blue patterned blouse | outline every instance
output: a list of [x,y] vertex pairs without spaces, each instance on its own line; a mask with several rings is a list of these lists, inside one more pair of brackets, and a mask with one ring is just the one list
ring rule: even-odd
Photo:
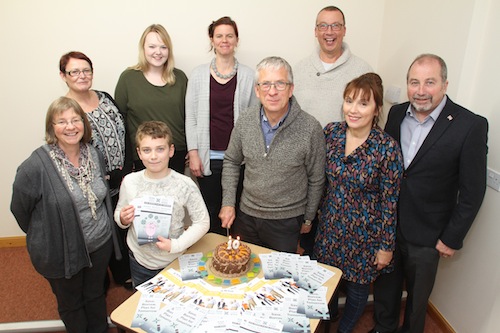
[[395,247],[396,222],[397,218],[396,208],[399,192],[399,185],[403,170],[401,151],[396,141],[378,127],[372,129],[366,141],[349,155],[345,156],[346,131],[347,127],[346,122],[328,124],[324,129],[327,146],[326,173],[327,180],[325,192],[319,208],[319,222],[315,242],[314,253],[318,261],[340,268],[343,272],[343,279],[361,284],[368,284],[374,281],[379,274],[393,269],[392,264],[378,272],[374,263],[378,249],[393,251]]

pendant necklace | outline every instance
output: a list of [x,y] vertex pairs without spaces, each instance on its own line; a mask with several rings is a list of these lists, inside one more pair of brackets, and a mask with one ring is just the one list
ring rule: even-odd
[[234,58],[234,66],[232,71],[228,74],[221,74],[217,69],[216,64],[216,60],[214,57],[211,63],[211,67],[214,72],[216,75],[218,77],[222,79],[229,79],[236,75],[238,67],[238,62],[236,58]]

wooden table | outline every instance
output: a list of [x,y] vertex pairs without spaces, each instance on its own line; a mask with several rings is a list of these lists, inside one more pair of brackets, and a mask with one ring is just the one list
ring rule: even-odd
[[[136,292],[115,309],[110,316],[111,321],[122,331],[133,332],[144,332],[141,328],[131,328],[131,323],[141,296],[141,292]],[[227,237],[212,233],[208,233],[194,245],[185,252],[188,253],[194,253],[198,252],[205,253],[211,251],[220,243],[227,241]],[[329,302],[333,295],[339,283],[342,273],[339,269],[328,265],[320,264],[322,266],[335,273],[324,285],[327,287],[327,302]],[[244,243],[250,247],[253,253],[260,254],[275,252],[273,250],[248,243]],[[320,319],[311,319],[310,322],[311,328],[311,332],[316,332],[320,322]],[[164,269],[174,268],[179,271],[179,263],[177,259]],[[262,269],[256,277],[263,278],[263,273]]]

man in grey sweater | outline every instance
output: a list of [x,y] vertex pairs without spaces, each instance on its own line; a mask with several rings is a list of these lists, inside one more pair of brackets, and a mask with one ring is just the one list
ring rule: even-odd
[[[311,229],[311,221],[314,217],[323,191],[324,181],[324,168],[326,153],[325,143],[321,125],[314,117],[303,111],[293,96],[294,87],[292,69],[284,59],[277,57],[267,57],[257,65],[255,92],[260,101],[259,106],[251,107],[241,114],[233,130],[229,144],[224,157],[222,177],[223,197],[221,210],[219,216],[225,229],[234,226],[232,234],[239,236],[244,241],[286,252],[296,252],[300,233],[308,233]],[[245,165],[243,189],[239,208],[236,213],[236,194],[241,164]]]

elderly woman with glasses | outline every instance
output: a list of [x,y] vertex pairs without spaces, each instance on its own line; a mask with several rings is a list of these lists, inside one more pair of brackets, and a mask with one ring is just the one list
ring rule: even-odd
[[[91,143],[103,154],[106,165],[107,177],[109,182],[112,201],[115,208],[117,200],[122,178],[132,170],[132,155],[126,132],[126,126],[124,118],[111,96],[106,92],[92,89],[94,70],[92,62],[84,53],[73,51],[63,55],[59,62],[60,76],[69,88],[66,96],[75,100],[80,105],[89,121],[92,131]],[[128,253],[125,240],[126,236],[126,231],[116,227],[119,234],[120,247],[123,260],[117,261],[112,258],[109,266],[115,282],[120,285],[131,286],[130,279],[131,275],[129,266]]]
[[221,207],[222,195],[221,178],[224,153],[227,147],[232,130],[239,114],[251,105],[258,103],[253,87],[254,83],[254,70],[238,62],[234,55],[239,41],[239,35],[236,22],[226,15],[211,23],[208,28],[208,35],[211,45],[210,50],[213,50],[215,55],[210,63],[201,65],[194,69],[189,80],[186,97],[186,135],[188,148],[190,173],[197,178],[201,191],[209,210],[211,223],[210,232],[225,234],[218,216]]
[[46,115],[45,145],[38,148],[19,167],[14,181],[11,205],[11,210],[21,228],[27,235],[26,239],[27,247],[33,265],[38,272],[48,280],[56,297],[60,316],[68,332],[108,332],[104,282],[109,261],[113,248],[119,257],[117,237],[114,232],[113,213],[104,160],[100,152],[89,143],[92,134],[90,124],[84,111],[76,101],[66,97],[60,97],[51,104]]

